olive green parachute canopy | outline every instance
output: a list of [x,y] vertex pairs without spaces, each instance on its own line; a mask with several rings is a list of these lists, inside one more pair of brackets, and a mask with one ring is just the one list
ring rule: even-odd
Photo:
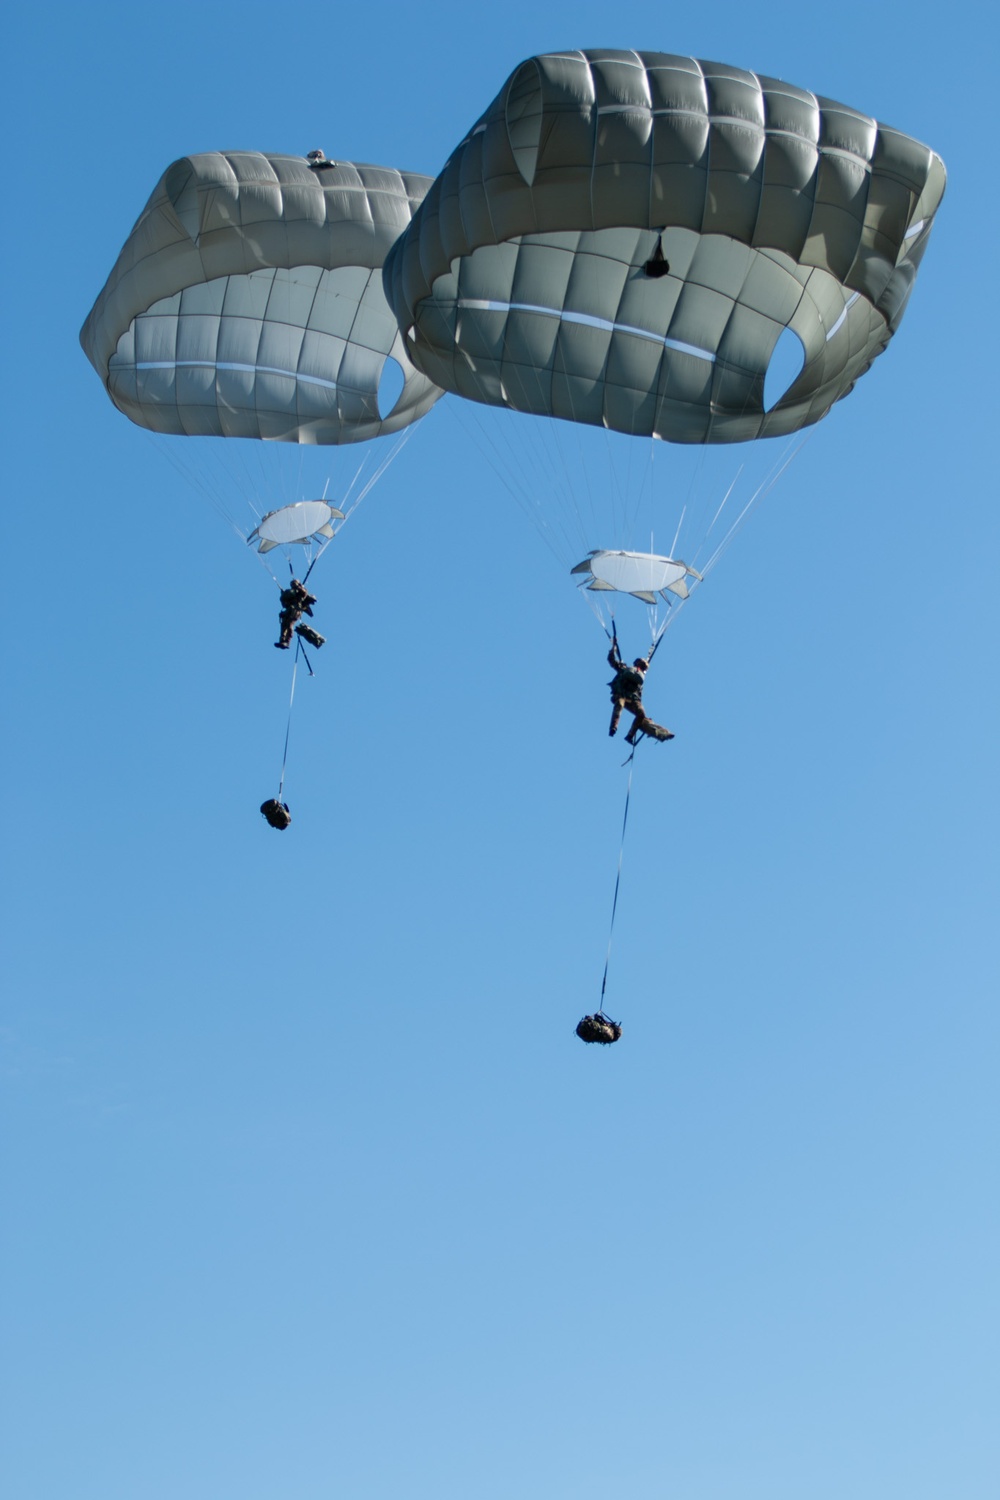
[[162,175],[81,331],[81,344],[120,410],[140,425],[161,433],[258,438],[321,444],[351,443],[400,430],[424,414],[442,392],[412,366],[382,288],[383,259],[430,185],[430,178],[384,168],[340,162],[316,171],[305,158],[247,152],[197,154],[177,161]]
[[[522,63],[452,156],[386,260],[384,281],[412,362],[439,386],[476,401],[679,442],[728,442],[789,433],[819,420],[883,351],[902,317],[945,185],[944,163],[929,148],[861,113],[775,79],[679,55],[597,50],[542,55]],[[803,366],[786,392],[766,410],[763,378],[785,329],[798,338]]]

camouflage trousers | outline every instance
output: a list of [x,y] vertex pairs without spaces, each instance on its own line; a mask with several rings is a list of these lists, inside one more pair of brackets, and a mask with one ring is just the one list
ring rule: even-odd
[[280,629],[279,640],[276,644],[280,647],[286,649],[290,646],[294,627],[301,618],[302,611],[283,609],[279,615],[279,623]]
[[623,709],[627,709],[633,716],[634,722],[626,738],[630,743],[634,742],[634,736],[637,731],[636,727],[646,716],[640,699],[634,698],[620,698],[616,697],[612,699],[613,709],[609,729],[609,735],[613,737],[616,733],[619,725]]
[[673,733],[650,720],[646,715],[640,700],[635,698],[624,699],[614,698],[613,709],[609,731],[610,736],[614,736],[617,730],[623,709],[627,709],[633,716],[633,722],[625,738],[627,744],[635,745],[638,734],[645,734],[659,741],[665,741],[673,738]]

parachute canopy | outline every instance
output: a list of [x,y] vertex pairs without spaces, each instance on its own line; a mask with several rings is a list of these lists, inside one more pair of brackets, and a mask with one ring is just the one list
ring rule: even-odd
[[316,172],[304,158],[246,152],[214,153],[185,157],[169,167],[154,190],[81,332],[81,344],[120,410],[138,424],[161,433],[273,439],[299,443],[342,444],[398,431],[425,413],[442,393],[409,362],[380,280],[384,257],[430,186],[430,178],[341,161]]
[[344,512],[320,500],[293,503],[265,515],[247,539],[248,544],[259,540],[258,552],[265,553],[276,547],[297,544],[306,544],[320,536],[329,541],[335,534],[330,522],[335,519],[344,520]]
[[[596,49],[543,55],[522,63],[453,154],[385,261],[384,282],[413,363],[439,386],[475,401],[684,443],[728,442],[789,433],[819,420],[883,351],[903,314],[945,185],[944,163],[931,149],[857,111],[773,78],[681,56]],[[786,328],[801,344],[801,371],[768,410],[763,386],[773,352]]]
[[650,605],[656,605],[658,598],[673,603],[669,595],[685,601],[689,595],[688,577],[700,582],[702,575],[682,562],[669,557],[630,551],[612,551],[600,550],[592,552],[570,571],[574,574],[585,574],[590,579],[583,584],[590,591],[614,591],[628,594]]

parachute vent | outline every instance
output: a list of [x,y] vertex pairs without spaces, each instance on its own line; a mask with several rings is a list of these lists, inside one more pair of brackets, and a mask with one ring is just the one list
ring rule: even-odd
[[405,375],[402,367],[396,359],[386,356],[379,378],[377,398],[379,416],[383,421],[390,416],[402,395],[405,383]]
[[763,403],[765,412],[771,411],[790,390],[801,373],[805,363],[805,349],[800,337],[789,327],[785,327],[780,334],[771,355],[764,378]]

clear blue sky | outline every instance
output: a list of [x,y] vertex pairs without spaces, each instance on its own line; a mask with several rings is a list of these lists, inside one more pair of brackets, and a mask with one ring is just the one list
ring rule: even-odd
[[[993,1500],[1000,1487],[997,1369],[997,529],[995,16],[965,2],[854,13],[784,3],[677,8],[582,3],[281,8],[209,4],[16,7],[5,24],[5,720],[2,1411],[4,1493],[17,1500]],[[638,759],[607,1007],[627,1028],[616,1048],[584,1048],[571,1032],[599,996],[624,792],[620,750],[607,742],[604,637],[448,402],[432,413],[317,573],[326,646],[316,681],[300,683],[288,788],[296,824],[278,836],[257,817],[280,763],[288,664],[273,651],[274,588],[212,508],[111,405],[77,344],[78,329],[160,172],[182,153],[223,148],[308,151],[434,173],[519,60],[541,50],[600,45],[668,50],[747,66],[843,100],[934,145],[949,167],[950,185],[907,317],[890,350],[823,424],[669,634],[646,695],[678,737]]]

